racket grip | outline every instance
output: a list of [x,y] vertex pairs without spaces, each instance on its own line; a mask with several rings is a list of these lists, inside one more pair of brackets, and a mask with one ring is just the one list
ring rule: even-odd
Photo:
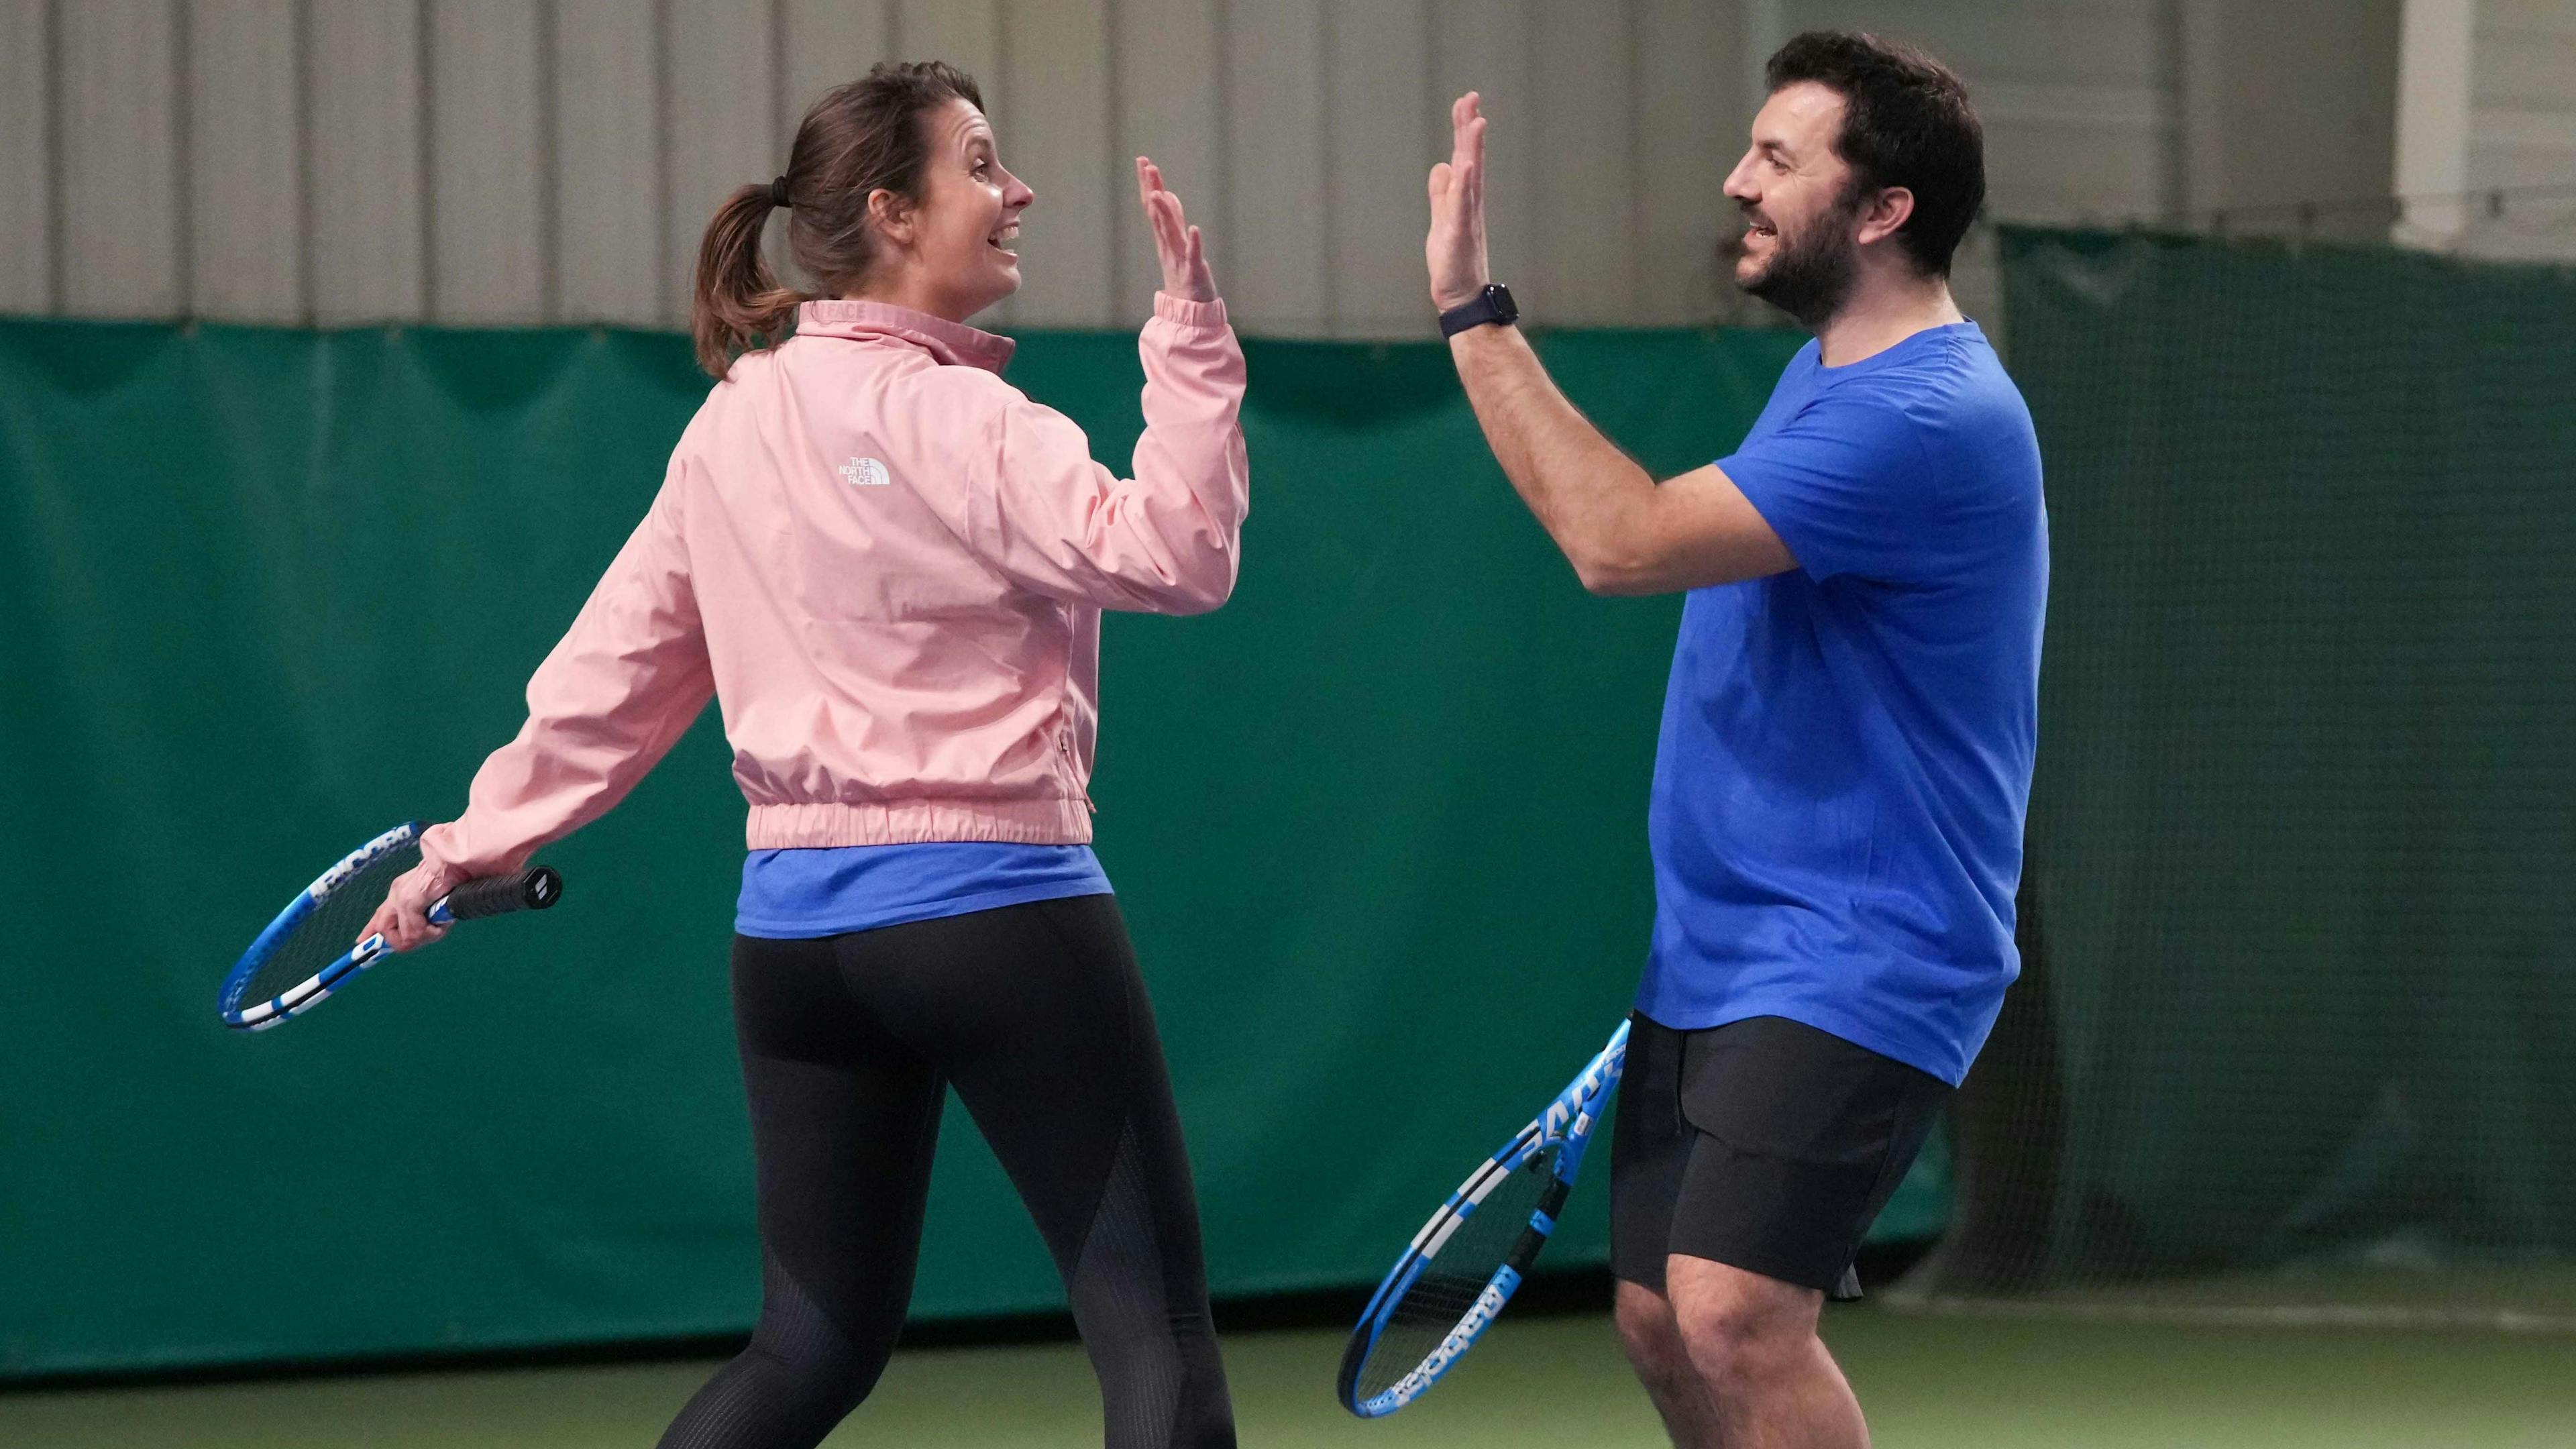
[[474,879],[456,888],[445,899],[447,913],[455,920],[468,920],[525,910],[549,908],[559,900],[562,888],[559,874],[547,866],[534,866],[518,873]]

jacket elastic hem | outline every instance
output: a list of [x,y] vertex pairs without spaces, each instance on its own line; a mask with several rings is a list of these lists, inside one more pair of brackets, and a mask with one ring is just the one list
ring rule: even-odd
[[1092,840],[1090,812],[1082,800],[1045,799],[1008,801],[950,800],[911,800],[886,804],[815,803],[755,805],[749,810],[745,845],[752,850],[967,841],[1043,844],[1086,844]]

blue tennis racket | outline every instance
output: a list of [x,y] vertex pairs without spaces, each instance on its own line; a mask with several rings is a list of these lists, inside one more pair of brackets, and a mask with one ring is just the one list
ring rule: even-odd
[[[224,979],[218,1010],[226,1026],[245,1031],[265,1030],[313,1008],[388,953],[386,938],[379,933],[350,945],[382,903],[393,880],[419,862],[422,824],[413,820],[384,833],[342,859],[290,903],[260,934]],[[561,897],[561,878],[549,867],[535,866],[517,873],[468,881],[429,907],[426,918],[435,925],[551,906]]]
[[1346,1408],[1365,1419],[1390,1415],[1430,1388],[1496,1319],[1547,1241],[1576,1177],[1588,1143],[1623,1069],[1629,1026],[1624,1020],[1601,1052],[1543,1112],[1473,1172],[1421,1229],[1376,1291],[1349,1340],[1338,1377],[1337,1394]]

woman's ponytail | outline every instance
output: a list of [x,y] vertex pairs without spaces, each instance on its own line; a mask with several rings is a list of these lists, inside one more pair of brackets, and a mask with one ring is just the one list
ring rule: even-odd
[[697,261],[691,322],[697,360],[711,376],[722,380],[739,354],[782,342],[805,295],[782,285],[761,250],[763,226],[776,201],[774,186],[754,184],[738,188],[720,208],[704,234]]
[[806,295],[782,285],[760,249],[763,226],[772,208],[794,207],[787,243],[798,264],[821,285],[820,297],[843,297],[859,284],[873,256],[867,199],[879,189],[919,201],[928,148],[923,113],[954,98],[982,107],[980,92],[970,77],[943,62],[877,64],[865,77],[831,90],[809,109],[798,128],[786,174],[771,184],[741,186],[724,202],[704,234],[696,267],[691,325],[697,358],[707,372],[721,381],[739,354],[783,342]]

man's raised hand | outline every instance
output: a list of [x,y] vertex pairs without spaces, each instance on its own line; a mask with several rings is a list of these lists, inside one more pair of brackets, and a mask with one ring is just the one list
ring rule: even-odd
[[1430,222],[1426,251],[1431,297],[1436,307],[1444,311],[1472,302],[1490,281],[1483,202],[1485,118],[1480,114],[1480,96],[1472,91],[1458,98],[1452,106],[1453,148],[1451,158],[1434,166],[1429,174]]

